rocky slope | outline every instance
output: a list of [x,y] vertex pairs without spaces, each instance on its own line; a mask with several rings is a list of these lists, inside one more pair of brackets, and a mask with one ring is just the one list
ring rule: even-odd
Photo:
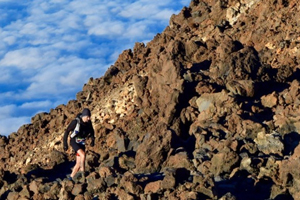
[[[60,105],[46,113],[40,113],[33,117],[31,124],[24,125],[8,137],[0,136],[0,199],[175,199],[223,199],[300,199],[300,175],[299,171],[300,141],[299,131],[300,127],[299,55],[300,41],[300,3],[295,0],[220,0],[192,0],[188,8],[183,8],[179,14],[171,17],[169,25],[162,33],[157,35],[148,44],[136,43],[133,49],[125,50],[101,78],[90,78],[76,98],[65,105]],[[71,172],[75,153],[70,149],[65,153],[62,148],[62,138],[64,130],[70,122],[85,106],[92,110],[92,120],[96,134],[96,143],[94,147],[87,146],[87,176],[77,176],[74,182],[67,180],[66,175]]]

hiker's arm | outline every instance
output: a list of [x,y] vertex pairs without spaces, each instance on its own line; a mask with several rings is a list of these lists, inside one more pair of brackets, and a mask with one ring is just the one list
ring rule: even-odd
[[65,152],[68,148],[68,136],[70,131],[73,131],[77,123],[76,119],[75,121],[74,119],[69,125],[65,131],[63,139],[63,145]]

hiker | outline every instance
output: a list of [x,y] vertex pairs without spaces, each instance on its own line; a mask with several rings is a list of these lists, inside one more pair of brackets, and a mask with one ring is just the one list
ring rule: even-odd
[[91,113],[89,109],[85,108],[84,108],[81,114],[78,114],[76,118],[69,125],[66,130],[64,134],[63,143],[64,150],[67,151],[68,147],[68,136],[71,131],[72,131],[71,137],[70,140],[70,144],[75,152],[76,154],[76,163],[74,167],[70,176],[70,181],[74,177],[77,172],[79,171],[82,173],[86,172],[85,171],[85,140],[87,137],[91,137],[91,141],[90,146],[94,147],[94,141],[95,139],[94,134],[94,130],[91,121]]

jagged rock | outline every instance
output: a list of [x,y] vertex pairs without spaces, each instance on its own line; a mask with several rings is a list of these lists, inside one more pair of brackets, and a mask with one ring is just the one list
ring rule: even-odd
[[231,80],[233,81],[228,81],[226,85],[226,89],[230,91],[232,94],[237,95],[248,97],[253,97],[255,93],[255,91],[254,84],[252,80]]
[[75,200],[85,200],[85,199],[84,195],[80,194],[78,195],[76,195],[74,199]]
[[61,152],[56,150],[52,150],[52,151],[48,153],[50,154],[44,155],[45,162],[47,162],[47,166],[49,166],[49,168],[53,168],[55,166],[63,163],[66,162],[66,156]]
[[191,191],[183,191],[185,192],[181,192],[181,194],[179,196],[180,199],[186,199],[186,198],[191,200],[195,200],[199,199],[198,194],[197,192]]
[[71,199],[72,197],[70,192],[68,191],[63,187],[62,187],[58,195],[59,199],[60,200],[67,199]]
[[258,179],[261,179],[263,177],[267,177],[271,178],[272,181],[278,184],[282,184],[280,183],[280,179],[278,179],[278,173],[281,163],[276,161],[277,160],[273,157],[269,157],[266,162],[265,166],[260,167],[259,170],[259,174],[257,176]]
[[288,92],[284,94],[284,99],[286,104],[289,104],[293,102],[294,103],[299,104],[299,100],[298,95],[299,97],[299,91],[300,93],[299,88],[300,84],[298,80],[293,80],[293,81],[290,85],[290,87],[288,91],[285,92]]
[[234,152],[230,151],[231,152],[222,152],[218,153],[213,156],[211,161],[212,163],[210,170],[215,176],[218,176],[225,173],[230,173],[234,167],[238,164],[239,159],[238,155]]
[[145,135],[142,142],[139,146],[136,152],[135,161],[135,167],[136,165],[135,172],[138,173],[151,173],[155,172],[159,170],[161,165],[166,158],[166,155],[169,151],[171,147],[172,134],[171,131],[167,131],[165,126],[163,124],[162,126],[158,126],[157,130],[155,130]]
[[106,186],[104,178],[98,176],[98,174],[94,173],[90,174],[86,179],[87,185],[88,183],[87,188],[87,190],[94,193],[98,192],[102,192],[106,190],[105,189]]
[[100,177],[104,178],[108,178],[107,177],[114,174],[113,170],[109,167],[100,167],[99,172]]
[[114,175],[110,175],[105,178],[105,182],[108,188],[109,187],[110,187],[114,185],[118,185],[120,182],[120,180],[121,178]]
[[76,196],[83,193],[85,188],[83,184],[75,184],[73,188],[71,193],[75,196]]
[[128,143],[126,138],[125,137],[123,131],[119,129],[115,129],[109,136],[108,141],[107,140],[109,147],[110,147],[114,148],[118,150],[118,152],[125,152],[127,148]]
[[219,199],[221,200],[236,200],[236,197],[230,193],[229,192],[227,193],[223,196]]
[[161,190],[162,186],[162,182],[160,179],[159,181],[151,182],[146,185],[144,189],[144,193],[146,194],[151,193],[157,193]]
[[245,158],[242,158],[242,160],[240,164],[240,168],[241,170],[245,170],[249,172],[249,173],[253,173],[253,168],[251,166],[252,162],[251,158],[247,157],[243,157]]
[[[300,146],[298,145],[294,150],[293,154],[287,159],[282,161],[283,162],[278,162],[279,172],[278,174],[275,174],[280,186],[281,190],[287,187],[291,188],[289,191],[293,198],[296,199],[299,197],[299,192],[296,188],[300,187],[299,183],[300,177],[300,175],[297,169],[299,164],[300,150]],[[281,194],[285,192],[281,191]]]
[[61,186],[58,182],[54,182],[50,187],[49,191],[44,194],[44,198],[47,199],[53,199],[57,198],[60,192],[62,185]]
[[120,157],[119,156],[118,163],[119,163],[119,167],[127,171],[129,170],[133,170],[136,166],[135,165],[135,161],[134,157],[126,156],[128,155],[124,154]]
[[[211,93],[213,94],[207,93],[203,94],[196,100],[197,106],[198,104],[198,109],[200,113],[198,117],[197,121],[203,121],[221,117],[231,109],[234,105],[234,99],[231,97],[223,90],[222,92],[216,93]],[[231,107],[224,106],[224,104],[229,106],[230,105]]]
[[181,168],[192,169],[192,165],[191,161],[188,157],[187,152],[180,152],[174,155],[171,155],[166,163],[165,162],[166,167],[167,167]]
[[3,148],[7,143],[8,142],[7,137],[3,136],[0,135],[0,148]]
[[[91,199],[97,195],[100,199],[224,199],[244,199],[251,193],[251,199],[274,199],[278,198],[295,199],[299,197],[299,180],[298,165],[300,132],[299,47],[299,2],[295,0],[285,1],[257,1],[251,0],[231,1],[192,0],[189,7],[183,8],[180,13],[171,17],[169,24],[163,32],[158,34],[146,45],[142,43],[136,43],[133,49],[124,50],[115,62],[107,71],[103,77],[90,79],[76,95],[76,100],[71,100],[65,105],[59,105],[48,113],[39,113],[32,117],[31,123],[21,126],[18,131],[6,137],[0,136],[0,198],[49,199]],[[56,173],[47,173],[57,170],[68,161],[74,161],[73,151],[62,152],[62,139],[65,128],[84,107],[91,108],[96,140],[94,148],[87,145],[87,176],[80,176],[73,182],[62,178],[66,174]]]
[[20,197],[28,198],[29,199],[31,195],[30,196],[30,191],[28,187],[28,185],[24,185],[23,188],[19,193]]
[[126,192],[137,195],[142,192],[143,188],[138,183],[137,184],[138,180],[132,173],[128,173],[124,174],[124,175],[120,181],[120,185]]
[[45,112],[40,113],[36,114],[33,118],[32,116],[31,123],[39,122],[38,123],[48,114]]
[[114,136],[116,141],[116,145],[118,150],[118,152],[125,152],[127,148],[127,144],[126,139],[124,135],[121,130],[117,129],[115,129],[114,132]]
[[29,186],[30,192],[31,190],[34,194],[38,194],[39,192],[39,186],[41,183],[36,181],[32,181]]
[[44,198],[42,194],[34,194],[32,197],[33,200],[37,200],[42,199]]
[[271,93],[273,94],[266,95],[262,97],[261,96],[262,105],[266,107],[271,108],[277,105],[278,103],[278,98],[275,92]]
[[264,153],[267,154],[277,154],[282,156],[282,153],[284,149],[284,145],[281,141],[280,136],[276,133],[267,134],[263,132],[259,132],[257,135],[257,138],[255,139],[254,140],[257,145],[259,150]]
[[7,195],[7,199],[12,200],[18,200],[19,199],[19,195],[18,192],[9,192],[8,197]]
[[87,151],[86,158],[86,169],[89,171],[93,171],[94,168],[98,166],[99,166],[99,162],[100,158],[99,154],[95,153],[96,152],[89,151],[88,153]]
[[116,197],[116,198],[124,200],[133,200],[136,198],[131,194],[126,191],[126,190],[119,188],[117,188],[114,192],[114,193]]
[[175,188],[176,184],[177,184],[176,179],[176,171],[170,170],[166,170],[164,173],[164,177],[161,183],[161,185],[163,189],[168,189],[166,190],[170,189]]

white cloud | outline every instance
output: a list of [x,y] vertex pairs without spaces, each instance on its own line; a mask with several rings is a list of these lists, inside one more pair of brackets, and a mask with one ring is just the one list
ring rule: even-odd
[[132,18],[137,19],[149,19],[150,15],[152,20],[157,20],[168,21],[171,15],[178,11],[173,9],[169,7],[172,2],[173,1],[166,1],[156,0],[152,1],[144,0],[145,1],[141,0],[139,1],[135,1],[134,3],[126,5],[125,8],[120,8],[120,16],[121,16],[132,19]]
[[19,108],[24,109],[34,109],[41,108],[45,109],[43,108],[49,108],[47,107],[52,106],[52,102],[48,100],[44,100],[46,101],[39,101],[27,102],[21,105]]
[[8,136],[10,134],[17,131],[21,126],[25,124],[29,124],[31,119],[29,116],[24,116],[20,117],[14,117],[2,119],[0,121],[0,127],[1,127],[0,131],[0,135]]
[[4,57],[0,62],[0,66],[11,66],[19,68],[22,70],[30,69],[36,69],[42,67],[41,63],[46,62],[44,61],[41,62],[41,59],[49,60],[51,57],[48,53],[47,56],[43,56],[43,52],[36,48],[22,48],[24,49],[20,49],[12,51],[7,52]]
[[104,36],[111,37],[109,38],[114,37],[122,35],[124,32],[124,23],[123,23],[120,21],[116,21],[114,22],[104,22],[96,26],[94,26],[88,30],[88,34],[93,35]]
[[15,44],[16,40],[16,37],[14,36],[9,36],[7,37],[6,37],[2,40],[5,42],[9,45]]
[[12,104],[8,104],[10,105],[7,105],[0,107],[0,119],[2,120],[12,115],[17,109],[16,105]]
[[18,3],[20,1],[18,0],[0,0],[0,3]]
[[6,68],[1,67],[3,68],[0,67],[1,73],[0,80],[0,84],[2,83],[4,84],[8,82],[12,79],[13,79],[12,73],[11,69],[4,67]]
[[[4,105],[3,107],[8,106],[11,101],[11,99],[14,99],[15,97],[15,92],[11,91],[7,91],[9,92],[4,92],[0,93],[0,105]],[[1,109],[1,106],[0,107]]]

